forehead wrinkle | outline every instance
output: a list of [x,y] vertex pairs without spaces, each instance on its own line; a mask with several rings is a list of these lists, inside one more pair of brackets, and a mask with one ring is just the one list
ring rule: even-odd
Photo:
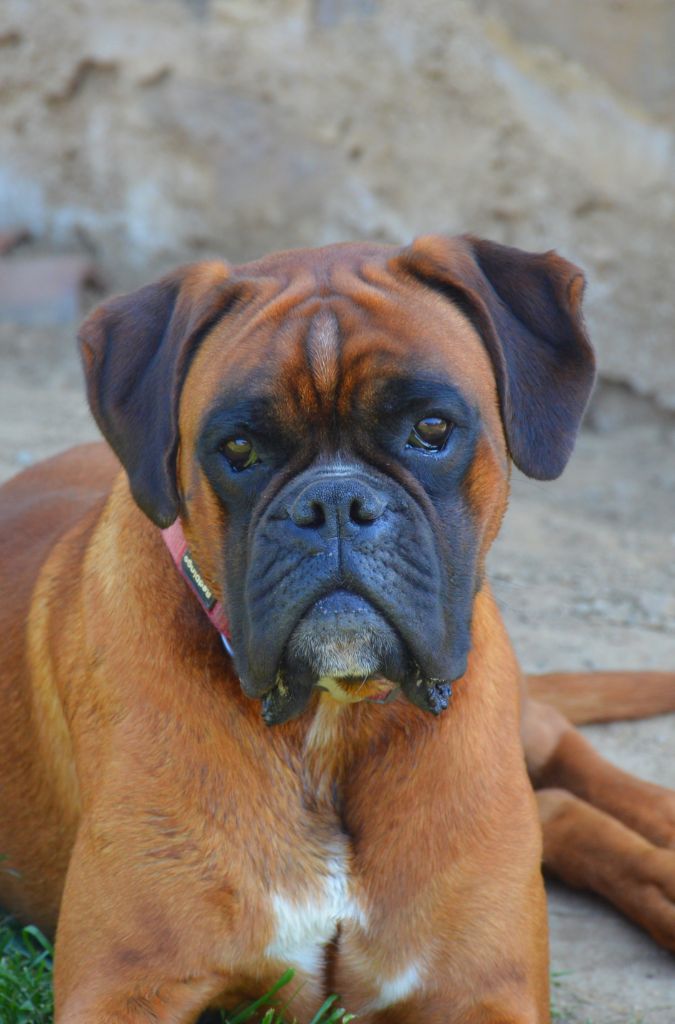
[[327,396],[334,395],[339,373],[339,350],[340,334],[338,322],[334,313],[328,309],[322,309],[312,318],[306,340],[306,356],[313,383],[318,393]]

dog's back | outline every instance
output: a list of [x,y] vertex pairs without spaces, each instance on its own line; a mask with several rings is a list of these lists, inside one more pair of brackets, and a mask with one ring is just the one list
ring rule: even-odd
[[[85,518],[95,519],[119,466],[108,447],[100,443],[76,448],[28,469],[5,484],[0,491],[0,635],[2,639],[2,660],[0,664],[0,760],[2,764],[2,815],[0,819],[0,855],[12,868],[0,864],[0,903],[21,916],[35,915],[35,908],[43,909],[38,923],[50,930],[56,922],[55,889],[60,893],[61,884],[54,885],[55,876],[64,876],[70,851],[73,822],[64,820],[62,795],[54,784],[55,775],[49,756],[36,758],[35,747],[44,745],[45,720],[37,713],[35,690],[28,684],[35,667],[31,664],[26,628],[41,631],[31,604],[39,576],[59,540]],[[47,724],[52,727],[58,714],[47,681],[41,695],[48,707]],[[55,589],[50,600],[57,605],[62,594]],[[67,803],[77,800],[74,792]],[[81,541],[86,543],[86,528]]]

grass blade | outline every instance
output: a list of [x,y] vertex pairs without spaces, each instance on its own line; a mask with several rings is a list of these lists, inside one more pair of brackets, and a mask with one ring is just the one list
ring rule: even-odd
[[256,1011],[266,1005],[275,994],[292,980],[295,974],[294,969],[288,969],[274,985],[261,997],[248,1007],[237,1013],[234,1017],[224,1018],[227,1024],[243,1024],[250,1019]]

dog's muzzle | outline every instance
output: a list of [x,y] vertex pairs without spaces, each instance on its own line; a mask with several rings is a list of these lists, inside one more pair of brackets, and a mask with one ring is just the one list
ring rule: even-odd
[[433,533],[423,511],[396,482],[374,470],[323,466],[310,468],[285,487],[270,504],[254,530],[245,596],[250,624],[265,624],[265,632],[248,638],[248,665],[238,665],[244,691],[262,700],[263,716],[270,725],[301,714],[316,686],[346,700],[389,700],[400,690],[413,703],[435,714],[448,706],[451,680],[463,674],[465,659],[457,656],[457,645],[448,645],[447,607]]

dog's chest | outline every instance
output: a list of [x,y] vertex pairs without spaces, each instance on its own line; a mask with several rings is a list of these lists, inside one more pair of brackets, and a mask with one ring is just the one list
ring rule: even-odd
[[[273,937],[266,950],[266,955],[297,967],[312,974],[320,969],[326,944],[333,940],[340,926],[354,926],[366,930],[367,918],[363,897],[352,867],[352,851],[348,838],[341,830],[337,814],[333,812],[334,818],[331,829],[330,815],[321,814],[321,839],[316,834],[311,859],[287,883],[275,886],[270,895]],[[330,753],[334,748],[334,728],[336,721],[331,712],[327,714],[320,709],[308,736],[305,751],[307,775],[312,780],[309,784],[318,803],[327,806],[335,769]]]
[[321,970],[326,944],[334,939],[340,926],[353,925],[365,929],[367,922],[365,910],[356,894],[347,852],[333,848],[322,867],[321,872],[314,875],[306,885],[293,891],[283,886],[273,890],[270,896],[273,936],[265,951],[266,957],[286,963],[312,975]]

